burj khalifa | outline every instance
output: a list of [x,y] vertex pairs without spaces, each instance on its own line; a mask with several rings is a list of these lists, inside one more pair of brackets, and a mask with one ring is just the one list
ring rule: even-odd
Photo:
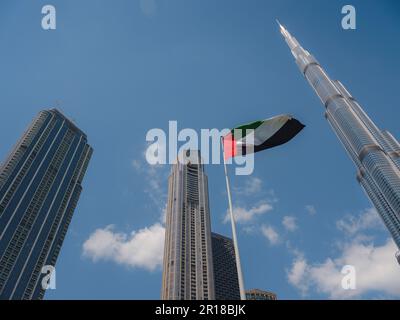
[[[389,132],[380,130],[368,116],[356,100],[339,81],[331,79],[313,55],[303,48],[295,38],[278,22],[280,31],[291,51],[299,68],[324,105],[325,109],[325,116],[357,168],[357,179],[373,204],[393,238],[398,248],[400,249],[400,143]],[[400,265],[400,250],[395,255]]]

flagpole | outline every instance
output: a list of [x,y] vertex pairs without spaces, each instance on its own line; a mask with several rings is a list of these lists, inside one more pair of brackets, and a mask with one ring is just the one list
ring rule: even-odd
[[242,271],[239,251],[237,238],[236,231],[236,226],[234,217],[233,212],[231,194],[230,187],[230,183],[226,164],[225,157],[225,152],[223,142],[223,137],[221,137],[221,143],[223,155],[224,168],[225,176],[227,191],[229,207],[231,223],[232,232],[234,247],[236,263],[239,283],[240,295],[241,300],[246,300],[246,296],[245,291]]

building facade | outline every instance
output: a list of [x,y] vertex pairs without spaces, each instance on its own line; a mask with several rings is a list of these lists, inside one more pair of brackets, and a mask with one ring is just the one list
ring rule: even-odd
[[215,233],[211,233],[212,241],[213,263],[214,267],[215,289],[215,300],[240,300],[240,293],[234,247],[232,239]]
[[168,200],[166,211],[166,227],[164,253],[162,288],[162,300],[204,300],[215,299],[214,280],[212,255],[211,232],[208,192],[208,182],[199,152],[187,150],[186,156],[190,162],[179,161],[173,166],[169,180]]
[[257,289],[246,290],[246,300],[277,300],[277,295],[274,293]]
[[43,267],[48,266],[54,267],[75,208],[82,190],[81,184],[92,153],[92,148],[88,145],[86,135],[56,109],[41,111],[23,135],[0,168],[0,299],[43,299],[46,281],[42,278],[48,273],[43,271]]
[[[356,100],[339,81],[332,80],[314,57],[307,50],[303,49],[296,39],[280,24],[280,30],[295,59],[300,70],[325,106],[325,116],[357,168],[357,179],[370,199],[393,238],[398,248],[400,248],[400,144],[389,132],[380,130],[367,115]],[[399,253],[397,253],[397,257],[400,263]]]

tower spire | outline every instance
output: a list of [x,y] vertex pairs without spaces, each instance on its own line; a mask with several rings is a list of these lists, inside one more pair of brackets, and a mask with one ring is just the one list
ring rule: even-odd
[[[380,130],[367,115],[359,104],[339,81],[331,79],[315,58],[297,42],[295,38],[278,22],[282,34],[292,53],[299,68],[322,102],[326,110],[325,116],[356,166],[358,170],[357,179],[374,205],[397,245],[400,249],[400,145],[393,136]],[[400,264],[400,252],[396,255]]]
[[298,42],[295,37],[293,37],[283,25],[276,19],[280,29],[280,32],[284,38],[292,53],[297,60],[297,56],[296,49],[297,49],[301,51],[304,51],[304,53],[309,53],[303,49]]

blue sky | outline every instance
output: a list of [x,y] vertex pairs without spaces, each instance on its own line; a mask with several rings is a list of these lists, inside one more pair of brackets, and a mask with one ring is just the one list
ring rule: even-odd
[[[177,0],[120,0],[52,1],[8,0],[0,3],[1,85],[0,103],[2,114],[0,160],[4,158],[38,110],[52,107],[59,101],[61,110],[70,117],[87,133],[94,152],[84,183],[84,189],[57,263],[57,289],[46,293],[46,299],[156,299],[160,298],[161,270],[158,260],[150,251],[158,252],[169,166],[147,167],[143,154],[146,146],[145,135],[152,128],[168,129],[168,121],[177,119],[179,129],[224,128],[289,112],[307,125],[301,134],[287,145],[257,154],[255,172],[251,177],[232,177],[235,209],[244,217],[239,225],[239,239],[246,287],[272,290],[282,299],[375,298],[400,298],[399,270],[394,261],[394,247],[355,178],[355,168],[324,118],[322,105],[297,68],[275,22],[277,17],[307,50],[314,54],[332,78],[341,80],[359,101],[378,126],[400,137],[398,102],[400,39],[400,4],[396,1],[350,1],[357,11],[357,30],[346,31],[341,28],[341,9],[348,1],[305,0],[301,1]],[[227,205],[222,165],[207,165],[206,170],[208,177],[213,231],[230,235],[230,226],[224,221]],[[354,263],[359,271],[357,291],[347,292],[337,288],[341,266]],[[51,3],[57,9],[57,30],[44,32],[41,27],[41,6]],[[95,245],[104,238],[110,240],[107,245]],[[138,246],[136,241],[142,237],[147,240]]]

